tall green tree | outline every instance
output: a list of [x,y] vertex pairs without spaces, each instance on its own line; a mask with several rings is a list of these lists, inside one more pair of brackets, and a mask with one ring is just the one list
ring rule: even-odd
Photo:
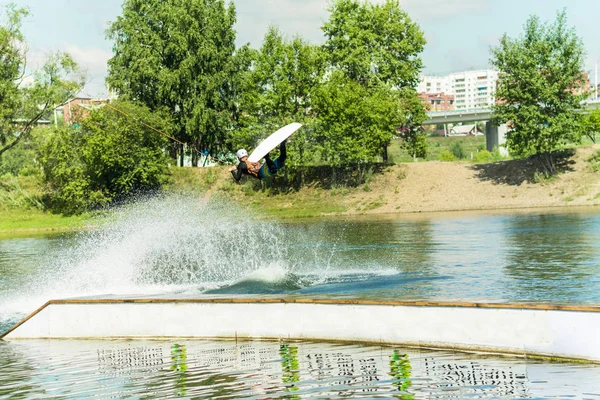
[[387,88],[382,85],[368,87],[349,78],[340,71],[335,71],[326,84],[319,87],[314,94],[314,112],[318,115],[315,132],[317,144],[317,149],[322,161],[329,165],[336,166],[341,166],[349,164],[361,164],[371,161],[380,154],[382,146],[390,141],[392,133],[400,123],[397,112],[398,106],[397,99],[389,95]]
[[[366,92],[380,97],[384,90],[381,86],[386,88],[390,97],[396,98],[398,106],[393,119],[404,123],[401,129],[405,147],[413,154],[422,154],[426,150],[423,146],[425,142],[418,137],[422,132],[417,128],[425,119],[423,105],[417,100],[418,94],[414,88],[418,82],[418,75],[423,66],[420,55],[426,42],[422,31],[401,8],[398,0],[387,0],[382,4],[374,4],[366,1],[352,0],[334,0],[330,7],[331,16],[323,27],[326,39],[324,48],[333,69],[341,71],[350,79],[373,91]],[[387,160],[387,148],[396,129],[389,131],[388,139],[382,142],[383,157]],[[362,112],[368,114],[370,109]]]
[[[242,107],[245,112],[238,133],[232,136],[233,147],[253,147],[262,139],[279,127],[293,121],[310,124],[311,92],[321,82],[325,69],[324,57],[320,46],[310,44],[299,36],[287,40],[277,27],[270,26],[266,34],[261,48],[253,52],[253,59],[251,68],[246,75]],[[307,131],[307,127],[296,134],[291,146],[290,158],[292,163],[303,159],[302,155],[307,153],[308,140],[303,136]]]
[[68,214],[77,214],[99,206],[103,206],[133,193],[156,189],[167,180],[168,160],[164,152],[169,140],[137,121],[142,120],[151,126],[171,135],[173,129],[168,116],[160,113],[152,112],[146,107],[127,102],[120,101],[93,111],[80,122],[79,127],[67,126],[54,128],[40,150],[40,161],[42,165],[45,179],[51,190],[50,205],[56,210]]
[[33,83],[24,82],[26,71],[26,46],[25,39],[21,31],[22,19],[28,15],[28,10],[23,8],[17,8],[13,5],[8,5],[3,15],[5,20],[0,27],[0,155],[11,149],[29,136],[39,120],[49,116],[54,107],[64,102],[78,93],[83,82],[83,78],[78,72],[77,65],[67,53],[56,53],[50,56],[42,68],[33,72]]
[[262,47],[257,54],[252,73],[252,83],[257,88],[258,96],[255,106],[259,114],[266,116],[275,116],[281,118],[291,117],[301,114],[305,114],[310,107],[310,92],[320,81],[324,72],[324,65],[321,49],[298,36],[290,40],[286,39],[277,27],[271,26],[265,36]]
[[584,90],[585,78],[583,71],[584,47],[574,28],[567,27],[566,11],[562,10],[552,24],[542,23],[537,16],[531,16],[527,21],[524,28],[524,34],[517,38],[511,38],[505,34],[497,47],[492,49],[492,63],[500,72],[496,94],[497,103],[493,107],[493,115],[497,124],[508,123],[507,144],[512,154],[519,157],[537,156],[545,170],[552,174],[556,173],[552,152],[560,149],[570,142],[580,142],[584,127],[582,115],[578,112],[582,107],[581,103],[587,96]]
[[325,49],[333,66],[344,71],[351,80],[377,80],[394,87],[415,87],[418,82],[418,74],[423,66],[420,56],[426,42],[423,33],[417,25],[400,6],[399,0],[387,0],[382,4],[375,4],[366,1],[352,0],[334,0],[329,9],[331,16],[322,28],[326,38]]
[[224,0],[124,0],[123,13],[108,29],[108,35],[114,42],[113,48],[114,56],[108,62],[109,69],[108,84],[117,92],[132,100],[141,102],[152,110],[167,109],[176,126],[176,138],[189,144],[197,150],[206,150],[215,153],[224,147],[227,135],[237,114],[237,77],[243,64],[236,59],[235,34],[236,11],[232,1],[227,6]]

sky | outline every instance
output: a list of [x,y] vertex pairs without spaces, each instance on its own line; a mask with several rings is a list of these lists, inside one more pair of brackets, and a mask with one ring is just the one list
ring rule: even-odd
[[[515,38],[523,33],[523,26],[530,15],[535,14],[545,21],[554,21],[557,12],[566,7],[569,25],[574,27],[583,41],[587,54],[585,67],[593,81],[595,64],[600,60],[600,27],[597,27],[596,16],[600,14],[600,1],[596,0],[400,0],[401,6],[422,29],[428,42],[422,55],[425,67],[423,72],[432,76],[473,69],[484,69],[489,67],[490,47],[497,45],[503,33]],[[28,65],[34,68],[40,66],[47,55],[55,50],[68,51],[87,72],[87,84],[83,94],[102,97],[106,96],[105,79],[107,71],[106,62],[112,55],[112,44],[105,36],[107,25],[121,14],[121,0],[0,0],[0,8],[11,2],[29,8],[31,13],[24,22],[23,30],[29,46]],[[254,47],[259,47],[269,25],[277,25],[289,38],[298,34],[313,43],[322,43],[324,39],[320,28],[328,17],[328,0],[233,0],[237,10],[237,45],[249,43]],[[368,0],[381,3],[385,0]]]

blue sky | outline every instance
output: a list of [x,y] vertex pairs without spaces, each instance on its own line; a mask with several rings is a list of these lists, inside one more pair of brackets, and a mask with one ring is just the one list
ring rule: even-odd
[[[442,74],[469,69],[487,68],[489,64],[489,50],[505,32],[512,36],[517,36],[522,33],[524,23],[530,14],[536,14],[544,20],[554,20],[556,12],[566,7],[570,25],[575,27],[577,32],[582,37],[587,52],[586,69],[593,73],[594,65],[600,56],[600,29],[596,23],[596,16],[600,14],[600,1],[596,0],[401,0],[401,5],[418,24],[425,33],[428,43],[422,56],[427,74]],[[39,66],[47,53],[56,50],[68,51],[87,70],[88,82],[86,92],[94,96],[105,96],[104,80],[106,73],[106,61],[111,55],[111,42],[105,38],[105,30],[109,21],[114,21],[121,11],[122,0],[0,0],[0,7],[10,2],[30,8],[31,14],[24,23],[24,31],[30,47],[28,65]],[[315,43],[323,42],[320,27],[327,18],[327,0],[234,0],[238,11],[238,44],[249,42],[258,48],[269,24],[278,25],[282,31],[291,36],[298,34]],[[377,3],[384,0],[370,0]]]

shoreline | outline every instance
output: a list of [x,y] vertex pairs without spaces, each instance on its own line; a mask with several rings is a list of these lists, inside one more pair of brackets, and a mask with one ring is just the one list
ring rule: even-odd
[[[240,184],[233,184],[226,167],[175,169],[172,176],[173,183],[164,190],[185,194],[204,203],[213,196],[240,205],[247,210],[250,218],[289,221],[308,219],[341,218],[417,218],[436,216],[452,216],[468,214],[581,213],[600,212],[600,173],[591,168],[588,159],[600,145],[579,148],[568,160],[568,167],[557,176],[540,179],[535,166],[528,160],[513,160],[482,164],[434,161],[394,164],[359,187],[335,187],[328,189],[317,187],[308,187],[282,194],[274,194],[267,187],[260,190],[253,189],[254,182],[250,181]],[[62,233],[98,227],[94,212],[72,218],[35,210],[0,210],[0,238]]]
[[[567,205],[563,206],[555,206],[491,208],[421,211],[391,212],[368,212],[364,213],[356,212],[335,213],[307,216],[296,216],[275,218],[270,215],[257,215],[252,218],[261,220],[270,219],[276,219],[283,223],[299,222],[309,220],[338,219],[375,220],[380,219],[384,220],[395,219],[436,219],[455,218],[459,216],[498,215],[513,214],[517,215],[532,214],[589,214],[600,213],[600,205]],[[82,231],[96,229],[101,225],[87,225],[80,226],[45,227],[10,229],[0,229],[0,240],[12,238],[23,238]]]

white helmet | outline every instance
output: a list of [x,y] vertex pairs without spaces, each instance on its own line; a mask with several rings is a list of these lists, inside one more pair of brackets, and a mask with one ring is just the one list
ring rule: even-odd
[[243,157],[247,157],[248,155],[248,154],[247,150],[243,149],[241,149],[237,151],[236,155],[238,159],[242,159]]

